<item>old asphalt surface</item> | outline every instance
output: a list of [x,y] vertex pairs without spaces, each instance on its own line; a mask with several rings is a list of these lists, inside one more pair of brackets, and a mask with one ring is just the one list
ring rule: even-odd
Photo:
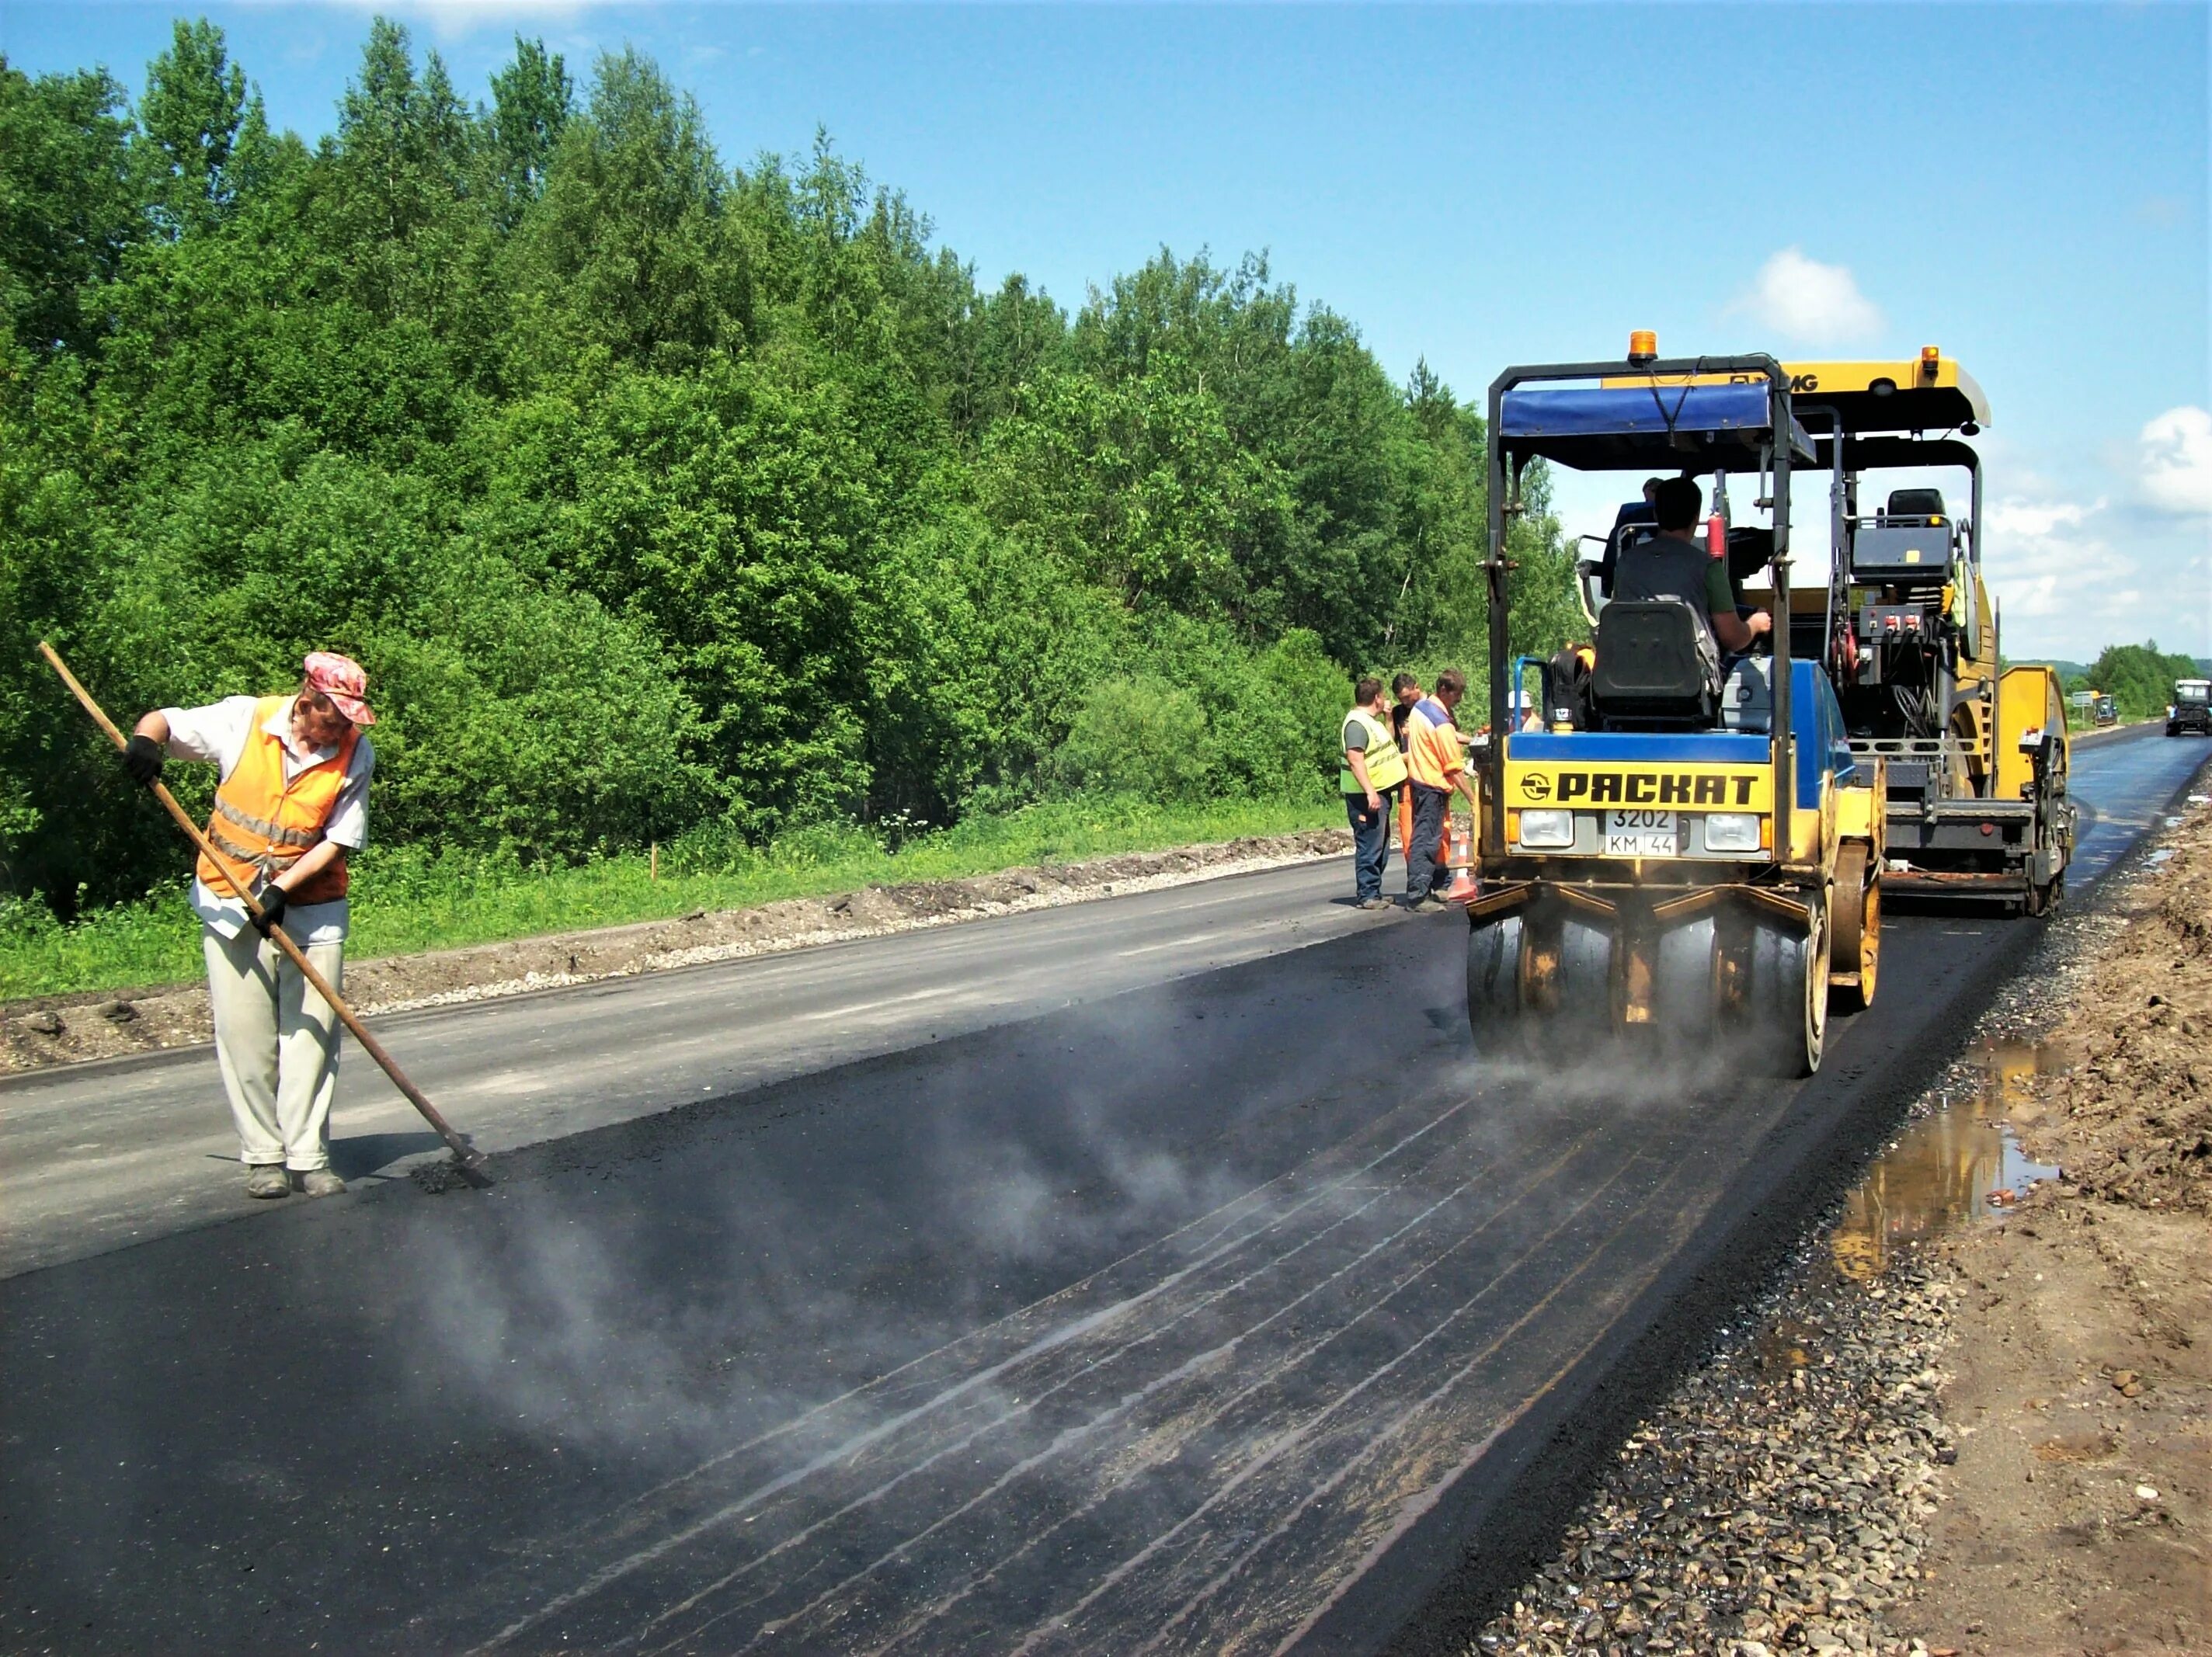
[[[825,1056],[759,1059],[746,974],[766,1005],[793,962],[746,962],[696,976],[711,1011],[673,1026],[642,1009],[672,985],[644,981],[532,998],[547,1060],[580,1094],[627,1098],[599,1123],[535,1143],[511,1117],[490,1193],[428,1195],[403,1179],[319,1205],[296,1200],[204,1223],[202,1210],[147,1196],[122,1222],[10,1209],[11,1259],[58,1260],[0,1282],[0,1648],[12,1652],[1147,1652],[1449,1648],[1541,1545],[1620,1427],[1727,1315],[2014,963],[2033,924],[1929,913],[1893,925],[1876,1008],[1833,1031],[1827,1066],[1802,1088],[1620,1060],[1569,1080],[1503,1072],[1473,1059],[1460,1005],[1464,925],[1454,914],[1376,925],[1335,915],[1194,961],[1189,936],[1246,908],[1320,904],[1312,871],[1087,905],[1085,924],[964,1011],[870,1023],[869,954],[898,940],[811,953],[842,956],[812,1008],[861,1008],[783,1045]],[[2127,849],[2207,753],[2159,736],[2085,744],[2075,777],[2094,814],[2076,886]],[[87,1139],[164,1120],[186,1061],[100,1072],[75,1104]],[[990,979],[982,953],[1048,915],[930,936],[941,953],[908,965],[925,988]],[[505,1031],[495,1009],[459,1009],[407,1026],[464,1080],[471,1032]],[[58,1146],[50,1080],[0,1089],[0,1123]],[[755,1054],[718,1084],[713,1037]],[[473,1041],[483,1069],[514,1056],[487,1035]]]

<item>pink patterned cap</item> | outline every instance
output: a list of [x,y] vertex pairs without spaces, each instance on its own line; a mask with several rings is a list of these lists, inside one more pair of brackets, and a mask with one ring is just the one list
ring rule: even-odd
[[367,677],[363,669],[349,657],[333,652],[311,652],[303,659],[307,684],[330,699],[357,727],[374,725],[376,718],[365,699]]

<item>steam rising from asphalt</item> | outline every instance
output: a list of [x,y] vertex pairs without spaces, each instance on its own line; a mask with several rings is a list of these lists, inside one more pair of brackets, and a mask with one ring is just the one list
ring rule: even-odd
[[[418,1258],[432,1334],[482,1406],[522,1435],[580,1448],[657,1484],[596,1542],[576,1541],[578,1584],[555,1596],[555,1607],[589,1597],[605,1580],[748,1516],[802,1478],[843,1477],[901,1434],[878,1472],[897,1485],[989,1431],[1031,1476],[1064,1480],[1079,1508],[1128,1474],[1110,1447],[1163,1387],[1189,1390],[1253,1331],[1211,1327],[1209,1306],[1259,1271],[1289,1296],[1339,1270],[1313,1238],[1405,1235],[1462,1193],[1559,1157],[1565,1125],[1602,1101],[1605,1135],[1643,1133],[1648,1118],[1678,1116],[1698,1075],[1682,1061],[1612,1051],[1563,1076],[1477,1059],[1455,1007],[1431,1009],[1403,1076],[1390,1077],[1350,1136],[1261,1166],[1243,1156],[1233,1128],[1246,1097],[1218,1099],[1224,1138],[1139,1110],[1149,1081],[1174,1073],[1180,1017],[1136,997],[1109,1005],[1119,1066],[1043,1066],[1060,1092],[1006,1108],[1005,1077],[945,1052],[955,1080],[890,1122],[906,1189],[879,1196],[883,1146],[865,1174],[850,1173],[852,1122],[836,1112],[780,1123],[773,1162],[716,1116],[685,1130],[661,1158],[502,1185],[486,1205],[507,1210],[463,1253]],[[1354,1017],[1251,1067],[1250,1098],[1277,1123],[1358,1074],[1370,1029]],[[1073,1382],[1165,1335],[1164,1354],[1094,1397]],[[1500,1223],[1499,1247],[1539,1235],[1558,1215],[1537,1206]],[[729,1555],[740,1574],[763,1562],[750,1543]],[[1100,1299],[1084,1286],[1109,1275],[1120,1278]]]
[[[657,1447],[674,1454],[713,1453],[867,1376],[945,1343],[1066,1281],[1053,1266],[1118,1256],[1244,1195],[1261,1181],[1233,1165],[1233,1145],[1212,1158],[1176,1152],[1128,1128],[1084,1077],[1067,1076],[1060,1099],[1036,1101],[1030,1114],[1049,1135],[957,1113],[935,1114],[914,1137],[906,1203],[886,1208],[857,1179],[797,1188],[741,1154],[714,1153],[704,1179],[676,1155],[525,1193],[502,1225],[478,1232],[470,1251],[421,1256],[424,1316],[459,1372],[514,1428],[617,1453]],[[1407,1077],[1422,1092],[1461,1093],[1477,1103],[1454,1128],[1469,1168],[1512,1168],[1525,1136],[1563,1111],[1604,1102],[1619,1132],[1633,1133],[1649,1110],[1674,1107],[1699,1089],[1694,1055],[1607,1053],[1557,1075],[1477,1059],[1462,1047],[1442,1075]],[[902,1262],[927,1292],[904,1296],[898,1279],[854,1279],[839,1244],[848,1240]],[[1122,1031],[1132,1053],[1172,1036],[1139,1022]]]
[[[822,1181],[797,1186],[738,1153],[714,1148],[705,1175],[676,1156],[495,1195],[515,1202],[500,1225],[477,1232],[469,1252],[424,1251],[415,1260],[429,1332],[485,1402],[519,1429],[618,1453],[657,1448],[679,1454],[717,1450],[856,1379],[889,1369],[1060,1284],[1054,1264],[1116,1256],[1242,1195],[1257,1181],[1222,1162],[1182,1156],[1124,1127],[1109,1101],[1071,1075],[1060,1098],[1035,1100],[1023,1124],[941,1112],[901,1134],[911,1151],[902,1201],[881,1201],[864,1178],[843,1179],[832,1156]],[[900,1261],[927,1292],[906,1295],[898,1278],[853,1280],[846,1245]],[[1167,1034],[1139,1023],[1123,1032],[1136,1051]],[[807,1134],[834,1138],[841,1126],[828,1121]]]

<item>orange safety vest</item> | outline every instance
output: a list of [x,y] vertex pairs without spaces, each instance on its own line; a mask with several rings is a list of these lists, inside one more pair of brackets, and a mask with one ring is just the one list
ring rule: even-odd
[[[196,868],[199,879],[220,897],[233,896],[225,872],[250,891],[260,878],[277,875],[323,839],[323,828],[335,809],[360,732],[349,729],[332,756],[285,777],[285,744],[262,728],[291,698],[279,695],[258,701],[248,737],[236,765],[218,788],[206,833],[216,855],[201,854]],[[344,859],[289,891],[290,901],[302,904],[332,901],[346,895],[349,881]]]
[[1450,789],[1455,779],[1464,768],[1458,730],[1449,722],[1437,726],[1418,706],[1408,714],[1407,759],[1413,780],[1435,789]]

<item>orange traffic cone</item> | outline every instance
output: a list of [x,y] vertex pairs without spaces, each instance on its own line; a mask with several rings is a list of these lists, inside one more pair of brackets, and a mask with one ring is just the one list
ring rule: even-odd
[[1447,901],[1467,902],[1478,895],[1479,887],[1473,868],[1472,821],[1455,816],[1449,820],[1447,864],[1454,871],[1450,885],[1444,895]]

